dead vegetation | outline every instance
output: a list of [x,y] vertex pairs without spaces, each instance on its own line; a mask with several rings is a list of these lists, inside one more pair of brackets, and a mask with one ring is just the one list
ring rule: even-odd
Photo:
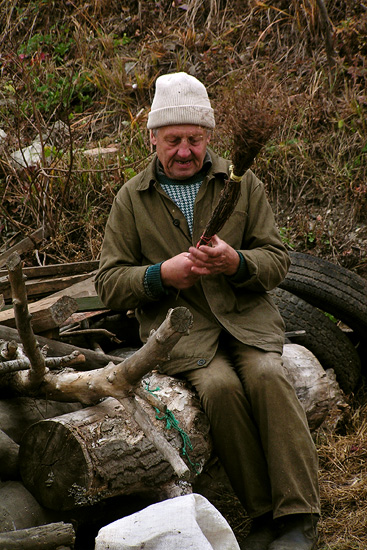
[[320,548],[331,548],[337,550],[351,550],[364,548],[366,544],[367,521],[366,516],[366,459],[367,447],[366,404],[351,414],[350,423],[345,432],[326,437],[320,437],[318,448],[321,468],[320,473],[320,480],[323,497],[323,506],[322,539],[324,543]]
[[[255,0],[156,1],[106,1],[0,0],[0,232],[1,252],[45,224],[53,236],[25,255],[26,266],[98,259],[106,219],[117,188],[144,166],[151,153],[146,128],[146,120],[157,75],[183,69],[205,82],[218,117],[213,142],[214,149],[229,157],[232,145],[226,128],[229,98],[240,90],[261,91],[266,100],[270,90],[287,98],[287,108],[272,137],[257,158],[254,170],[266,185],[284,241],[290,249],[317,254],[367,277],[367,132],[366,60],[367,6],[356,0],[320,1],[315,0],[262,2]],[[319,550],[350,550],[366,548],[365,459],[367,446],[365,392],[362,387],[353,401],[349,420],[334,434],[318,434],[323,512]],[[224,513],[238,533],[247,528],[242,518],[227,500]]]

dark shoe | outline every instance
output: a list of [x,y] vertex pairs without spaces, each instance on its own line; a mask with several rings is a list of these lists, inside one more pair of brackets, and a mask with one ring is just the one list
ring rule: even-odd
[[317,529],[318,515],[312,514],[293,514],[279,519],[279,528],[278,537],[269,545],[268,550],[312,550],[315,548],[317,540]]
[[271,513],[269,513],[254,519],[249,533],[245,540],[241,545],[241,550],[268,550],[270,543],[275,540],[277,533],[276,526]]

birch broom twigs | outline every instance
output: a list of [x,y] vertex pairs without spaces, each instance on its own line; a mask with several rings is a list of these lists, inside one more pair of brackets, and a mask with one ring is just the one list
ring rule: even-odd
[[231,133],[232,149],[232,164],[230,168],[230,177],[226,181],[217,203],[197,245],[210,244],[211,238],[220,231],[233,212],[240,197],[241,183],[244,174],[251,166],[260,151],[269,139],[277,124],[278,115],[273,107],[260,95],[240,93],[235,98],[233,102],[237,106],[237,110],[230,109],[226,123],[228,129]]

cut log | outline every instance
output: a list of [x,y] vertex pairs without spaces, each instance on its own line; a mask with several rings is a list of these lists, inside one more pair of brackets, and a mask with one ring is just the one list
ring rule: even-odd
[[[151,495],[153,491],[158,500],[165,493],[167,483],[177,481],[174,471],[119,402],[111,397],[99,404],[70,414],[36,423],[25,432],[20,449],[20,471],[25,485],[45,507],[57,510],[65,510],[87,505],[108,497],[134,494]],[[154,373],[147,378],[151,389],[161,388],[156,394],[162,398],[179,423],[179,429],[166,430],[166,420],[156,419],[154,408],[137,398],[156,429],[180,452],[185,445],[185,458],[189,463],[192,480],[203,468],[211,455],[211,443],[207,418],[202,411],[195,395],[183,383],[171,378]],[[190,438],[192,450],[189,443],[184,433]]]
[[46,419],[76,411],[82,408],[81,403],[65,403],[44,399],[37,399],[29,397],[18,397],[16,398],[0,400],[0,429],[18,445],[26,429],[33,424],[41,420]]
[[[63,322],[69,318],[72,314],[78,310],[78,304],[76,300],[68,296],[63,296],[59,297],[49,297],[30,304],[28,308],[32,317],[31,322],[33,330],[36,334],[61,326]],[[14,309],[12,308],[7,310],[0,312],[0,324],[11,327],[15,327],[16,326]]]
[[18,463],[19,445],[14,442],[7,434],[0,429],[0,479],[4,480],[11,479],[15,480],[19,477],[18,470]]
[[40,526],[7,533],[0,533],[0,548],[4,550],[70,550],[74,548],[75,538],[75,532],[72,524],[67,524],[62,522],[58,522]]
[[[23,484],[17,481],[9,481],[0,485],[0,533],[13,531],[41,525],[51,521],[54,513],[43,508],[29,491],[25,488]],[[1,544],[0,548],[4,548]]]
[[346,412],[348,405],[345,400],[345,396],[336,380],[335,373],[330,369],[325,371],[315,356],[306,348],[297,344],[285,344],[283,354],[283,361],[288,377],[295,389],[298,397],[305,409],[310,430],[314,431],[330,418],[336,423],[341,419]]

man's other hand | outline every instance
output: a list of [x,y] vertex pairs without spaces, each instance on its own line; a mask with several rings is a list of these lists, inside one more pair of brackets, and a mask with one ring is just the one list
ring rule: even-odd
[[200,277],[200,275],[192,271],[193,265],[192,261],[189,258],[189,252],[184,252],[169,259],[162,263],[161,268],[161,279],[164,286],[173,287],[177,289],[187,289],[194,285]]
[[202,245],[198,248],[190,247],[188,256],[188,260],[192,263],[191,272],[196,275],[202,276],[220,274],[222,273],[229,276],[234,275],[238,269],[240,261],[239,256],[235,249],[234,249],[216,235],[211,238],[211,246]]

